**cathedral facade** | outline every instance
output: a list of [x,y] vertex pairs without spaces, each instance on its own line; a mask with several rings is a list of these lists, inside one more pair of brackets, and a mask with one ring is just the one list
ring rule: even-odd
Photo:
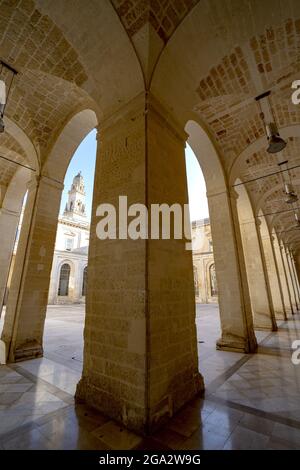
[[[63,215],[59,218],[51,276],[48,303],[55,304],[85,303],[87,276],[89,234],[90,229],[85,208],[85,189],[83,176],[79,172],[74,178],[68,194],[68,198]],[[209,303],[218,301],[218,296],[210,223],[209,217],[192,222],[192,239],[195,297],[196,303]]]
[[51,275],[48,303],[53,304],[81,303],[85,301],[85,297],[87,277],[87,261],[88,255],[89,233],[90,228],[85,207],[85,193],[84,180],[82,175],[79,172],[74,178],[70,189],[68,193],[68,198],[63,215],[59,217]]
[[214,258],[210,221],[209,217],[192,222],[192,236],[193,258],[194,281],[195,291],[195,298],[197,303],[209,303],[218,301],[218,291],[216,277],[215,263]]
[[[83,176],[79,172],[74,178],[68,194],[68,199],[62,216],[59,217],[50,283],[48,304],[56,304],[84,303],[86,291],[89,235],[90,228],[85,207],[85,189]],[[192,222],[191,226],[192,230],[193,263],[194,277],[195,297],[196,303],[209,303],[218,301],[218,297],[215,267],[213,254],[211,230],[209,217]]]

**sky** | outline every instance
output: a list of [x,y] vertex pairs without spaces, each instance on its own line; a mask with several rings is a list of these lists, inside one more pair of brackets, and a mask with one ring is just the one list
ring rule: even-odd
[[[71,186],[74,176],[81,170],[85,182],[86,202],[86,211],[89,218],[91,213],[94,175],[96,152],[96,130],[93,130],[82,142],[76,151],[69,165],[65,179],[60,212],[63,213],[68,196],[68,192]],[[196,157],[191,148],[187,145],[185,154],[186,162],[190,211],[190,221],[209,217],[206,195],[206,188],[204,178],[199,164]]]
[[62,215],[68,198],[68,192],[70,188],[74,177],[80,170],[84,179],[86,196],[86,213],[90,219],[92,200],[94,177],[96,153],[96,149],[97,145],[96,140],[96,130],[92,130],[86,137],[79,146],[73,156],[67,170],[64,182],[64,188],[62,196],[60,212]]
[[190,215],[190,220],[192,221],[209,217],[208,206],[206,194],[206,187],[205,182],[201,168],[195,155],[193,151],[189,145],[187,145],[185,153],[187,176],[188,187]]

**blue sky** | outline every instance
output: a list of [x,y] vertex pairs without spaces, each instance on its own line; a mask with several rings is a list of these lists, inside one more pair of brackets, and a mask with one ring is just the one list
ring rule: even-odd
[[193,151],[189,145],[187,145],[185,153],[188,187],[189,200],[190,212],[190,220],[192,221],[209,217],[208,207],[206,193],[206,187],[205,182],[201,168],[195,155]]
[[[81,170],[85,182],[86,200],[86,208],[87,214],[90,218],[92,202],[93,186],[95,164],[96,152],[96,132],[94,129],[84,140],[77,149],[71,161],[67,171],[64,184],[65,185],[62,197],[61,208],[61,214],[63,211],[68,197],[68,193],[74,177]],[[190,211],[190,221],[208,217],[208,211],[205,182],[203,176],[200,166],[191,148],[187,145],[186,150],[186,162]]]
[[67,170],[64,182],[64,188],[62,197],[60,213],[63,213],[68,197],[68,192],[70,188],[74,177],[80,170],[84,178],[86,197],[86,212],[90,219],[91,210],[93,189],[95,165],[96,153],[96,130],[91,131],[77,149],[71,161]]

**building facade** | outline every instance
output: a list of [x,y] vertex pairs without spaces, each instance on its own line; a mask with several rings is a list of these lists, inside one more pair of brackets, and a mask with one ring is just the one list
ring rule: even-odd
[[55,246],[50,283],[48,303],[53,304],[80,303],[85,301],[85,297],[87,276],[87,267],[89,236],[90,227],[88,221],[85,208],[85,193],[84,180],[82,175],[79,172],[74,178],[71,188],[68,193],[68,200],[63,215],[59,218]]
[[209,218],[202,219],[192,222],[192,236],[193,258],[194,281],[196,302],[201,303],[209,303],[218,301],[218,291],[216,277],[215,265],[213,253],[213,248],[210,223]]
[[[79,173],[74,179],[63,215],[59,218],[49,292],[49,304],[56,304],[81,303],[85,302],[85,296],[87,277],[89,226],[85,212],[85,203],[84,180]],[[193,269],[194,273],[195,299],[197,303],[216,303],[218,299],[218,294],[210,222],[209,217],[192,222]]]
[[[85,202],[85,188],[83,175],[79,172],[74,178],[68,194],[68,199],[62,216],[59,216],[49,290],[48,305],[61,304],[84,303],[87,283],[88,250],[90,231],[90,227],[86,213]],[[196,303],[218,303],[218,293],[210,221],[209,217],[191,222],[195,299]],[[11,279],[23,216],[22,210],[16,241],[5,298],[8,294]]]

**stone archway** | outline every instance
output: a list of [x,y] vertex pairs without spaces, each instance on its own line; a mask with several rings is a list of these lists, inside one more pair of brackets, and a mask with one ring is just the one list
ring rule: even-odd
[[[189,120],[186,125],[185,129],[189,136],[188,141],[194,152],[202,169],[206,185],[215,260],[217,281],[219,288],[219,301],[222,336],[217,343],[218,347],[226,349],[248,350],[255,350],[256,344],[253,328],[251,309],[246,274],[243,270],[244,261],[241,257],[241,251],[237,249],[238,240],[237,235],[238,226],[233,223],[232,204],[225,175],[216,150],[208,135],[196,120]],[[240,291],[241,281],[244,287]],[[238,300],[236,295],[239,291]],[[232,299],[230,293],[234,294]],[[245,331],[248,332],[245,337]]]
[[[42,168],[40,177],[32,179],[29,187],[27,200],[17,254],[15,268],[13,273],[4,326],[1,340],[5,343],[6,353],[9,360],[36,357],[42,355],[42,346],[44,325],[46,313],[51,270],[60,202],[64,176],[74,152],[82,140],[98,123],[95,112],[91,110],[81,110],[70,118],[59,135],[51,150]],[[33,299],[31,293],[34,283],[36,283],[37,298]],[[26,262],[33,257],[37,260],[37,265]],[[38,279],[35,274],[35,270],[39,271]]]

